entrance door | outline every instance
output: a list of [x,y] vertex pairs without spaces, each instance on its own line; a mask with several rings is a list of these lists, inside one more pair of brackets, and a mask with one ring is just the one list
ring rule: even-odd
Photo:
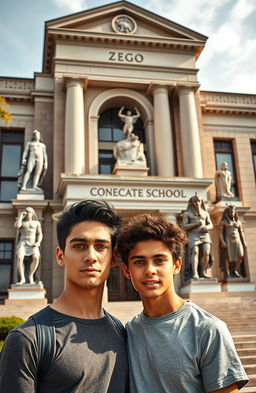
[[126,301],[139,300],[140,298],[138,292],[134,290],[130,280],[127,279],[124,275],[122,271],[121,263],[119,262],[111,269],[110,278],[109,276],[107,287],[108,285],[108,297],[109,301]]

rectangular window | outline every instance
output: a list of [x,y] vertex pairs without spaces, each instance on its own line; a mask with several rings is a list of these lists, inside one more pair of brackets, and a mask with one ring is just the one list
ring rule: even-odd
[[0,293],[1,295],[5,295],[7,291],[8,287],[9,289],[11,284],[12,278],[13,256],[13,241],[11,240],[0,240]]
[[112,174],[113,169],[115,161],[113,154],[113,151],[109,150],[99,150],[99,173],[102,174]]
[[0,202],[7,202],[11,200],[16,198],[18,191],[17,181],[18,177],[18,173],[20,168],[23,149],[24,139],[24,132],[19,130],[10,129],[6,129],[0,128]]
[[252,158],[253,162],[254,169],[255,179],[256,177],[256,141],[251,141]]
[[232,140],[214,140],[214,147],[215,155],[216,169],[219,169],[220,164],[223,162],[227,162],[228,166],[228,170],[231,172],[232,176],[232,185],[231,190],[234,196],[238,198],[237,180],[235,164],[234,157]]

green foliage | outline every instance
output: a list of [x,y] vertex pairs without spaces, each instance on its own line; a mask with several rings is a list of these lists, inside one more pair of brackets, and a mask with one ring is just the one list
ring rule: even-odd
[[0,340],[2,340],[4,341],[7,335],[10,330],[24,322],[25,321],[21,318],[13,316],[14,317],[0,317]]
[[9,106],[9,105],[4,97],[0,97],[0,119],[1,119],[8,122],[12,121],[11,115],[4,106]]
[[0,353],[3,347],[4,341],[0,341]]

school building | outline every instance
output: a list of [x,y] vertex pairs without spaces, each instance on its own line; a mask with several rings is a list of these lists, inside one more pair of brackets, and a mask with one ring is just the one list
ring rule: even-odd
[[[256,194],[255,189],[256,167],[256,95],[202,91],[197,75],[197,60],[204,48],[207,37],[186,27],[175,23],[127,1],[118,1],[110,4],[45,22],[43,61],[42,72],[34,74],[34,78],[0,77],[0,95],[8,100],[13,120],[10,124],[0,120],[0,290],[2,298],[6,298],[16,275],[15,248],[16,236],[15,219],[22,210],[29,206],[34,208],[42,225],[43,235],[41,250],[40,278],[43,283],[49,301],[58,296],[63,288],[63,271],[55,262],[56,233],[56,216],[70,203],[84,199],[100,198],[111,202],[125,219],[141,212],[161,212],[172,222],[176,222],[177,215],[187,208],[189,198],[197,192],[204,200],[214,225],[211,235],[213,245],[214,263],[211,274],[216,278],[215,291],[251,292],[255,290],[256,274]],[[216,203],[214,176],[219,164],[226,161],[233,178],[232,190],[235,196],[232,201],[236,206],[245,233],[247,247],[242,269],[243,278],[229,286],[223,283],[223,274],[220,267],[219,232],[219,221],[226,205],[224,201]],[[43,198],[18,193],[17,178],[25,145],[31,138],[33,130],[39,130],[47,147],[49,164],[43,186],[44,194]],[[141,115],[133,129],[144,144],[148,170],[142,174],[136,171],[112,173],[115,163],[113,148],[122,137],[123,124],[118,116],[118,112],[122,106],[133,113],[136,107]],[[138,296],[122,273],[119,263],[112,270],[107,289],[109,301],[137,300]],[[183,288],[181,277],[176,283],[179,292]]]

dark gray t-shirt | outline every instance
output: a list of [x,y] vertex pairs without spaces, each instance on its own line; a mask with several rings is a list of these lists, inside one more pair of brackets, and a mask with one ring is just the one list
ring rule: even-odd
[[237,355],[232,338],[225,323],[189,301],[185,305],[175,312],[160,317],[150,318],[141,313],[126,325],[128,336],[128,345],[130,361],[130,385],[131,393],[204,393],[223,388],[237,382],[240,389],[248,382],[248,378]]
[[38,348],[35,333],[34,321],[30,319],[9,334],[5,342],[1,357],[0,370],[0,392],[11,393],[96,393],[128,393],[128,366],[126,344],[126,340],[117,329],[111,318],[107,315],[99,319],[91,320],[76,318],[52,310],[56,334],[56,359],[42,380],[37,381]]

